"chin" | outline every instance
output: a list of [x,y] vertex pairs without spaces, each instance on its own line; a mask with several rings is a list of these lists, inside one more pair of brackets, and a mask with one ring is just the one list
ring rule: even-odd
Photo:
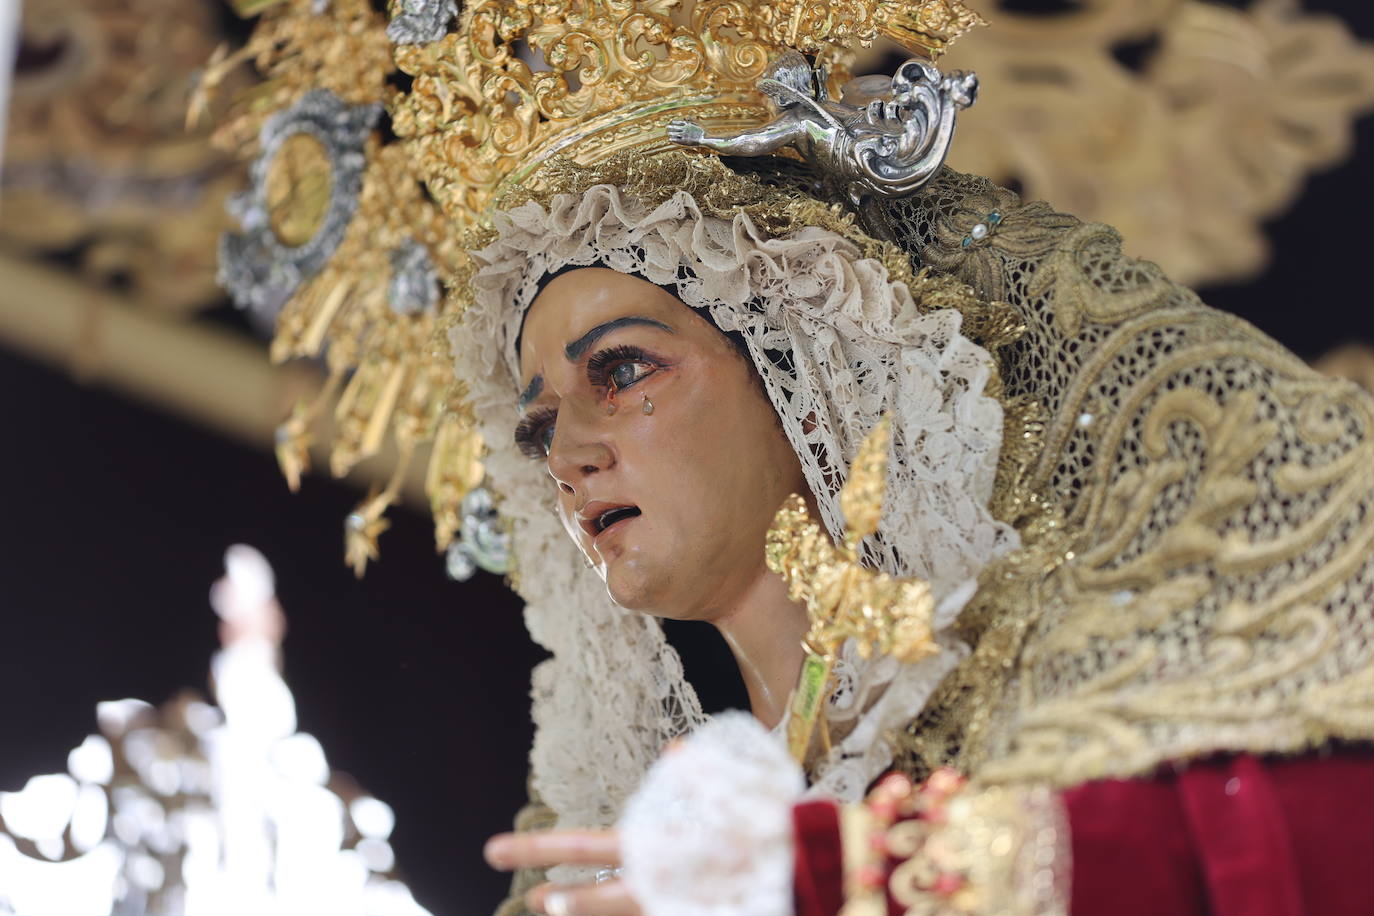
[[660,617],[675,617],[665,606],[666,591],[664,577],[656,575],[634,563],[627,563],[622,559],[612,567],[606,568],[603,573],[609,598],[618,606],[625,609]]
[[626,577],[609,574],[605,578],[608,595],[615,604],[622,608],[639,612],[654,614],[654,603],[648,594],[649,590],[644,587],[644,583],[637,581],[625,581]]

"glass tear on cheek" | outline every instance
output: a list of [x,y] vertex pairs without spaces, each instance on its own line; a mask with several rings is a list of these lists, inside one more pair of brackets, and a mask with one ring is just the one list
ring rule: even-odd
[[615,400],[616,388],[611,388],[608,395],[608,402],[606,412],[608,416],[615,414],[618,406]]

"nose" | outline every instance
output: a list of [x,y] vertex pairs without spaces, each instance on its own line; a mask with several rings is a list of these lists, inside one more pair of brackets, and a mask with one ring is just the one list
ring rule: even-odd
[[591,476],[611,468],[615,462],[614,452],[601,435],[599,426],[592,417],[582,416],[577,408],[569,409],[566,403],[560,411],[547,459],[548,470],[563,492],[571,494],[577,493]]

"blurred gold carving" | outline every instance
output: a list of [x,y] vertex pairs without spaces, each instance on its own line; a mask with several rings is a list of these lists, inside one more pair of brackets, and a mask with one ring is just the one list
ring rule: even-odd
[[1374,346],[1363,343],[1348,343],[1331,350],[1313,363],[1314,368],[1331,377],[1347,379],[1361,385],[1370,392],[1374,392]]
[[[277,0],[271,3],[257,3],[239,12],[244,16],[266,7],[247,44],[232,53],[222,46],[209,61],[185,115],[194,125],[211,115],[214,101],[227,90],[232,99],[228,111],[216,117],[215,144],[221,148],[243,154],[255,150],[259,133],[268,116],[288,107],[311,89],[327,89],[351,106],[381,101],[387,93],[386,79],[394,70],[383,17],[367,0],[331,0],[321,12],[313,0]],[[235,90],[230,77],[246,62],[251,62],[261,81],[248,88]]]
[[140,304],[179,313],[220,298],[214,283],[214,241],[224,225],[223,197],[242,180],[228,158],[211,149],[203,133],[186,133],[182,118],[193,79],[221,37],[213,0],[47,0],[26,4],[10,102],[0,201],[0,242],[27,253],[74,252],[86,279],[124,286]]
[[348,516],[345,522],[345,561],[359,578],[363,577],[368,563],[379,558],[378,538],[389,526],[389,522],[383,515],[393,495],[375,491]]
[[1046,16],[1003,10],[1000,0],[983,0],[977,5],[994,27],[970,32],[944,64],[976,70],[982,86],[978,107],[962,119],[949,161],[953,167],[1022,189],[1023,196],[1119,229],[1135,255],[1159,262],[1172,278],[1189,285],[1241,280],[1259,274],[1269,257],[1261,224],[1293,204],[1309,172],[1336,164],[1351,152],[1351,120],[1374,105],[1374,50],[1333,16],[1304,13],[1295,0],[1258,0],[1243,10],[1197,0],[1082,0],[1081,9]]

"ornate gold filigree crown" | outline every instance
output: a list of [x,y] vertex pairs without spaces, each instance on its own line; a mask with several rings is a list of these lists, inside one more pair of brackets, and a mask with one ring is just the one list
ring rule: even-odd
[[386,507],[397,497],[408,464],[430,447],[426,484],[441,550],[461,531],[468,547],[484,540],[470,531],[491,515],[463,499],[481,480],[480,452],[439,332],[461,308],[450,292],[462,288],[471,269],[460,240],[465,229],[480,226],[501,194],[537,180],[536,169],[556,156],[586,166],[628,151],[648,155],[674,147],[665,131],[670,120],[688,118],[713,132],[758,126],[772,115],[758,81],[788,48],[808,53],[833,90],[845,79],[851,52],[882,35],[931,60],[980,19],[958,0],[830,0],[826,2],[715,0],[479,0],[458,11],[454,0],[391,0],[389,19],[361,0],[235,0],[240,13],[263,15],[246,47],[211,60],[192,115],[204,113],[220,80],[238,63],[253,60],[264,81],[233,99],[217,133],[220,144],[252,159],[252,185],[231,207],[241,225],[221,245],[221,279],[237,301],[276,320],[273,359],[320,358],[330,374],[319,396],[299,406],[278,433],[278,458],[293,489],[308,466],[313,427],[333,408],[331,470],[338,477],[394,440],[397,457],[392,481],[351,514],[346,529],[347,555],[358,574],[376,555]]
[[716,131],[757,126],[771,115],[757,84],[769,65],[788,47],[812,54],[837,86],[848,72],[852,51],[882,34],[925,56],[938,56],[951,40],[980,20],[955,0],[898,3],[887,0],[839,0],[832,2],[709,0],[591,0],[541,3],[489,0],[468,6],[456,34],[396,28],[410,20],[437,23],[438,0],[406,0],[399,8],[417,10],[392,20],[392,34],[409,40],[395,47],[396,65],[414,78],[411,89],[391,110],[397,134],[415,140],[419,167],[447,214],[476,222],[499,193],[526,180],[539,165],[557,154],[586,165],[628,150],[650,154],[673,148],[664,131],[671,120],[686,117]]

